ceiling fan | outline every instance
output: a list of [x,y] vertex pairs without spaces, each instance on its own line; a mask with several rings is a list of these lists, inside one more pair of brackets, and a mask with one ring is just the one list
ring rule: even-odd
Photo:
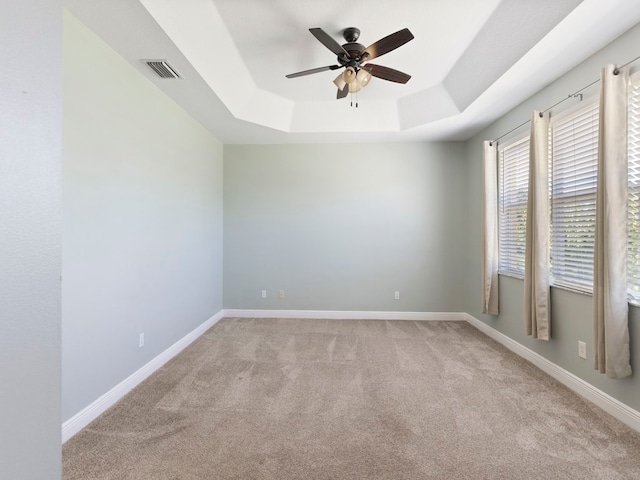
[[286,75],[287,78],[294,78],[330,70],[345,69],[333,82],[338,88],[337,99],[346,97],[348,93],[357,93],[360,89],[368,84],[372,76],[398,83],[407,83],[411,76],[403,72],[379,65],[368,63],[372,59],[379,57],[405,44],[414,38],[413,34],[406,28],[385,37],[365,48],[362,44],[356,43],[360,35],[360,29],[353,27],[343,30],[343,37],[347,43],[341,45],[320,28],[310,28],[309,30],[323,45],[336,54],[339,65],[331,65],[302,71]]

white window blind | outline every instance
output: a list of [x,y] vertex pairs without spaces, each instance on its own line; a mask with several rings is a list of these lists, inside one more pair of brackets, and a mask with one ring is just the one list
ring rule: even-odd
[[528,179],[529,138],[528,137],[507,145],[499,151],[499,273],[519,277],[524,277],[526,224],[526,214]]
[[550,144],[551,166],[551,268],[553,284],[567,288],[591,293],[593,280],[593,263],[598,142],[598,104],[594,103],[571,114],[559,118],[551,124]]
[[[592,293],[598,141],[598,103],[594,102],[573,113],[557,117],[552,120],[549,137],[551,214],[551,269],[553,285],[587,293]],[[528,170],[529,141],[528,137],[502,147],[499,153],[499,273],[519,277],[524,275],[526,213]],[[635,76],[629,90],[628,171],[629,190],[628,203],[628,289],[630,301],[640,306],[640,73]]]
[[640,303],[640,77],[631,84],[629,91],[628,120],[628,237],[628,287],[630,300],[637,304]]

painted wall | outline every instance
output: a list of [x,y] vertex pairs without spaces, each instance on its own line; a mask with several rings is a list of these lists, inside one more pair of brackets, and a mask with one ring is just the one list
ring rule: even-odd
[[[457,312],[463,308],[465,227],[466,179],[463,144],[458,143],[415,144],[324,145],[224,145],[224,308],[384,311]],[[285,299],[278,299],[279,290],[285,290]],[[261,290],[267,290],[267,299],[261,299]],[[400,300],[394,300],[394,291],[400,291]]]
[[0,18],[0,58],[4,67],[0,77],[0,315],[0,479],[60,479],[60,322],[61,223],[62,107],[62,1],[25,1],[3,2]]
[[[592,297],[556,288],[551,289],[552,340],[548,343],[535,340],[525,335],[523,313],[523,280],[500,276],[500,316],[494,317],[481,314],[481,276],[480,272],[481,252],[480,219],[482,140],[496,138],[530,118],[531,109],[545,109],[599,78],[601,68],[608,63],[624,64],[637,56],[640,43],[640,26],[636,26],[611,44],[529,99],[467,142],[466,149],[468,177],[468,223],[466,311],[475,317],[633,408],[640,411],[640,322],[640,309],[631,306],[629,322],[631,338],[633,377],[620,380],[611,380],[593,370]],[[577,357],[579,339],[587,343],[587,361]],[[577,98],[563,103],[562,108],[568,108],[577,103]],[[584,91],[586,95],[597,94],[599,86]]]
[[[69,13],[64,14],[64,195],[62,314],[62,420],[67,420],[222,309],[222,145],[203,128]],[[139,333],[145,334],[145,347],[138,347]]]

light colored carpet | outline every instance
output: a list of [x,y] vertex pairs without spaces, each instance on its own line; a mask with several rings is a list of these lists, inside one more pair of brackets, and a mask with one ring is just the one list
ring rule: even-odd
[[543,479],[640,479],[640,435],[585,401],[542,372],[463,322],[364,321],[259,319],[224,319],[63,447],[64,479]]

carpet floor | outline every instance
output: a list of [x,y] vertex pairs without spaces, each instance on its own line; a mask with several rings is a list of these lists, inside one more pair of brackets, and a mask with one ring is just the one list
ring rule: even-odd
[[464,322],[363,321],[226,318],[221,321],[63,446],[63,479],[564,479],[640,479],[640,435]]

